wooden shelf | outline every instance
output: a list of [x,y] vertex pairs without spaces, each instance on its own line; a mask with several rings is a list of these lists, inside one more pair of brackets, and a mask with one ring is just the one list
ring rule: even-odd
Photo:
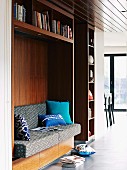
[[92,117],[88,119],[90,120],[89,121],[94,119],[96,117]]
[[94,64],[89,64],[90,66],[94,66]]
[[95,100],[89,100],[89,102],[93,102]]
[[88,45],[89,47],[94,48],[94,46],[90,45]]
[[42,29],[41,29],[38,27],[32,26],[34,25],[27,24],[27,23],[16,20],[13,20],[14,25],[14,29],[17,31],[31,35],[44,38],[49,39],[60,40],[70,43],[74,43],[74,40],[72,39],[67,38],[62,36],[58,34],[56,34],[52,32]]
[[89,82],[89,84],[94,84],[94,82]]

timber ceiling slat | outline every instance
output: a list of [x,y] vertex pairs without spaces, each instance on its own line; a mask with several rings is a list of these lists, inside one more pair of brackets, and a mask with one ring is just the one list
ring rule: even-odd
[[50,2],[54,3],[59,6],[71,13],[73,13],[78,22],[81,22],[79,23],[86,21],[91,24],[104,31],[109,32],[115,31],[116,32],[122,32],[127,31],[127,1],[125,0],[50,0]]
[[120,26],[126,30],[123,31],[126,31],[127,29],[127,25],[125,21],[125,19],[123,15],[121,13],[115,6],[115,3],[113,6],[113,2],[112,4],[109,0],[97,0],[99,1],[95,0],[93,0],[97,2],[95,3],[99,5],[100,2],[103,6],[103,11],[109,14],[112,20],[113,18],[113,21],[119,23]]
[[[89,7],[93,12],[94,10],[94,16],[92,16],[96,19],[94,20],[99,20],[103,23],[100,24],[105,26],[103,27],[107,26],[111,28],[112,30],[117,31],[123,31],[120,26],[119,28],[119,25],[113,24],[112,23],[110,20],[110,17],[109,18],[109,19],[108,19],[100,14],[103,12],[100,10],[101,9],[97,7],[96,4],[92,3],[91,2],[90,0],[88,4],[87,2],[87,6],[89,6]],[[83,1],[82,3],[86,5]]]
[[[102,25],[103,24],[97,23],[99,22],[94,20],[94,19],[93,15],[89,14],[89,16],[87,10],[78,4],[74,3],[74,6],[75,12],[74,12],[76,17],[80,19],[81,18],[83,20],[88,21],[91,25],[92,23],[92,26],[96,21],[96,26],[100,29],[103,30],[104,29]],[[69,6],[68,2],[63,1],[61,0],[62,2],[63,3]],[[106,29],[109,31],[110,31],[107,27]],[[71,1],[73,0],[69,0]]]
[[[102,19],[104,25],[105,23],[110,26],[117,31],[124,31],[124,28],[120,28],[122,27],[118,24],[120,23],[115,22],[114,24],[113,21],[111,19],[110,15],[102,11],[100,7],[99,9],[98,5],[97,7],[95,3],[94,5],[94,9],[93,9],[95,12],[95,18],[97,16],[101,19]],[[94,3],[90,1],[89,3]]]
[[[94,12],[92,7],[87,4],[87,5],[82,3],[81,1],[79,4],[79,1],[75,1],[75,2],[72,0],[66,1],[68,0],[61,0],[62,2],[63,3],[67,5],[68,5],[68,2],[73,2],[74,4],[74,8],[75,12],[74,12],[76,16],[78,16],[76,15],[83,17],[81,18],[85,18],[86,21],[90,22],[90,20],[93,24],[97,25],[95,26],[102,29],[100,30],[104,30],[104,28],[108,31],[116,31],[116,29],[112,28],[110,25],[105,23],[105,26],[103,26],[103,20],[102,18],[97,16],[95,13],[95,10]],[[88,9],[89,7],[89,11]],[[105,20],[104,22],[106,22]]]

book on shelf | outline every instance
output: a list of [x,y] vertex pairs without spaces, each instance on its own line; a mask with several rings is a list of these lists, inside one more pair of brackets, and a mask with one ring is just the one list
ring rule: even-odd
[[46,30],[46,17],[42,12],[41,17],[42,25],[42,29]]
[[15,3],[14,6],[14,19],[21,21],[26,22],[26,10],[24,6],[22,5],[17,4],[19,3]]
[[37,27],[37,12],[35,11],[33,11],[32,16],[32,24]]
[[56,33],[60,35],[60,32],[61,28],[60,30],[61,25],[60,21],[57,21],[56,24]]
[[43,30],[44,29],[48,31],[50,31],[50,16],[49,11],[43,11],[42,14],[43,22],[44,26]]
[[41,13],[40,12],[36,12],[37,18],[37,27],[41,28],[42,30],[42,26]]
[[18,5],[18,19],[19,21],[23,21],[23,9],[21,5]]
[[62,34],[60,34],[64,36],[64,37],[72,39],[72,31],[70,27],[71,26],[66,25],[62,25],[61,31],[62,29]]
[[33,25],[45,30],[50,31],[50,19],[49,12],[47,11],[45,11],[41,13],[37,11],[33,11],[32,19],[32,23]]
[[22,11],[23,9],[23,18],[22,16],[23,20],[22,18],[23,22],[26,22],[26,10],[24,6],[23,5]]
[[52,20],[52,32],[55,33],[56,33],[56,20]]
[[14,19],[16,19],[17,21],[18,17],[18,11],[17,13],[18,9],[18,4],[16,2],[14,5]]

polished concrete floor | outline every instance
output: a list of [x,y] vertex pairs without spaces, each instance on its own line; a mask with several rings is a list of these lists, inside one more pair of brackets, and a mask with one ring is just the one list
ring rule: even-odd
[[75,169],[80,170],[127,170],[127,113],[114,113],[115,115],[115,124],[107,129],[106,135],[102,138],[92,143],[91,145],[96,151],[96,153],[95,154],[90,156],[91,157],[86,157],[86,160],[83,165],[78,166],[80,167],[74,168],[62,168],[61,165],[58,160],[54,162],[50,165],[44,168],[44,170],[71,170]]

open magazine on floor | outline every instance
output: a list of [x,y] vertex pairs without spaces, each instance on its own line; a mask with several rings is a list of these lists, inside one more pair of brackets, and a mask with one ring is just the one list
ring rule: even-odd
[[60,159],[61,164],[62,162],[62,167],[74,168],[83,164],[85,160],[85,158],[75,155],[71,155],[73,156],[66,156]]

